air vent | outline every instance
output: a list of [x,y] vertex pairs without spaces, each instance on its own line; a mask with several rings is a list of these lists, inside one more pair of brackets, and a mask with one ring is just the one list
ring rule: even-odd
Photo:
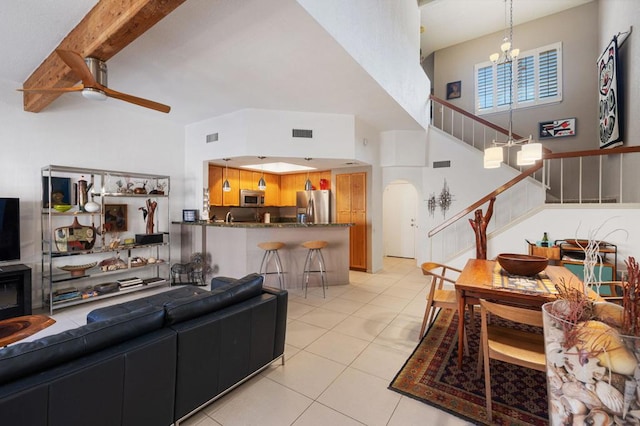
[[208,143],[215,142],[219,140],[219,135],[216,131],[216,133],[213,133],[206,136],[206,143]]
[[449,160],[445,160],[447,161],[434,161],[433,164],[433,168],[446,168],[451,167],[451,161]]
[[304,129],[292,129],[292,136],[295,138],[312,138],[313,136],[313,132],[312,130]]

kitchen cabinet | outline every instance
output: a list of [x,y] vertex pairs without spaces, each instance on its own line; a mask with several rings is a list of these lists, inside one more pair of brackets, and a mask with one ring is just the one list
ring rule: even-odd
[[[170,266],[169,200],[170,180],[169,176],[58,166],[42,167],[42,201],[41,224],[42,253],[41,260],[41,289],[43,307],[48,307],[50,314],[56,309],[159,286],[169,285]],[[141,209],[153,214],[153,230],[147,233],[146,224],[147,213],[143,216]],[[56,198],[60,196],[63,200],[56,205]],[[60,185],[56,191],[55,185]]]
[[269,173],[265,173],[264,176],[267,186],[265,193],[265,206],[281,206],[281,199],[280,195],[281,191],[280,186],[280,177],[281,176]]
[[239,172],[239,185],[238,190],[246,189],[253,190],[258,190],[258,181],[260,177],[260,174],[250,170],[246,170],[240,169]]
[[223,175],[223,182],[226,177],[229,182],[231,189],[229,192],[222,191],[223,206],[240,206],[240,170],[238,169],[229,168],[227,171],[225,168]]
[[325,189],[331,189],[331,170],[321,171],[306,173],[300,173],[288,174],[280,176],[280,205],[285,206],[296,206],[296,192],[304,190],[307,177],[315,188],[316,189],[320,189],[320,179],[326,179],[329,186]]
[[217,206],[222,206],[222,196],[223,172],[223,168],[218,166],[209,165],[208,172],[208,177],[209,195],[210,205]]
[[336,175],[336,215],[338,223],[352,223],[355,225],[350,228],[350,268],[356,270],[366,271],[367,267],[367,226],[366,203],[366,173],[362,172],[361,173],[341,174]]

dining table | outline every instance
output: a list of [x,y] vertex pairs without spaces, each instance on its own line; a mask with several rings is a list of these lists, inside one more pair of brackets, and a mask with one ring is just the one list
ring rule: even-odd
[[[536,290],[525,290],[496,284],[496,274],[500,274],[500,267],[495,260],[469,259],[463,269],[455,283],[455,287],[458,306],[458,312],[465,312],[464,306],[471,300],[485,299],[540,309],[543,304],[550,301],[556,300],[557,296],[555,285],[564,282],[566,286],[576,288],[583,289],[583,282],[569,270],[563,266],[548,265],[538,277],[544,277],[547,286]],[[464,316],[458,320],[458,368],[462,367],[463,357],[465,325]],[[594,292],[589,289],[589,297],[596,299],[600,297]]]

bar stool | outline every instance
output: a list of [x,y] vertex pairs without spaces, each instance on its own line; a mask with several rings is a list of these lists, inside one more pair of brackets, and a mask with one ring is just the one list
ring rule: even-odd
[[[308,252],[305,260],[303,277],[305,293],[305,299],[307,296],[308,282],[310,273],[320,273],[321,281],[323,292],[323,297],[326,297],[326,293],[325,289],[326,285],[326,269],[324,260],[321,249],[328,245],[327,241],[316,240],[312,241],[303,242],[302,246],[308,249]],[[317,258],[319,270],[311,270],[312,264],[314,258]]]
[[[285,246],[285,244],[281,242],[263,242],[258,244],[258,247],[265,250],[262,260],[259,273],[263,275],[263,276],[266,281],[266,275],[271,274],[277,274],[279,282],[280,288],[284,290],[284,278],[283,273],[284,273],[281,261],[278,252],[279,249]],[[276,272],[268,272],[269,260],[273,260],[276,268]],[[262,271],[264,266],[264,272]]]

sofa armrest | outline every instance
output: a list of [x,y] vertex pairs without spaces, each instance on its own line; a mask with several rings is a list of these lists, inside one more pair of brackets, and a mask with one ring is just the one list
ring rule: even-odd
[[289,291],[267,286],[263,286],[263,292],[269,294],[276,296],[277,302],[276,325],[276,333],[274,345],[274,358],[284,354],[287,318],[288,298],[288,292]]

